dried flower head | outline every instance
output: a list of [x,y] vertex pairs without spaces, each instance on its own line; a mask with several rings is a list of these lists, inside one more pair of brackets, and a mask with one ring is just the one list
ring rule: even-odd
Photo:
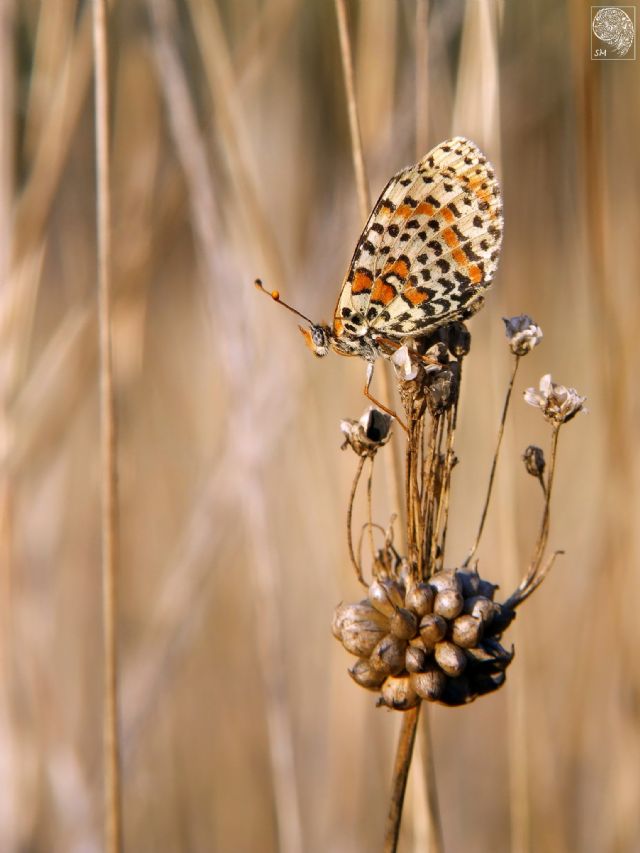
[[503,318],[506,334],[509,341],[509,346],[514,354],[520,356],[524,356],[540,343],[543,337],[542,329],[527,315],[523,314],[510,318]]
[[360,456],[370,457],[374,456],[378,449],[388,442],[391,434],[391,427],[392,417],[374,407],[370,407],[359,420],[342,420],[340,426],[341,430],[345,437],[343,449],[348,445]]
[[540,379],[539,392],[532,388],[527,389],[524,393],[525,402],[540,409],[546,419],[555,424],[561,424],[571,420],[579,411],[585,411],[584,404],[586,398],[579,395],[575,389],[566,387],[552,382],[551,375],[547,374]]
[[545,460],[543,451],[539,446],[530,445],[525,450],[522,458],[525,464],[526,469],[529,474],[535,477],[540,478],[544,472],[545,466]]

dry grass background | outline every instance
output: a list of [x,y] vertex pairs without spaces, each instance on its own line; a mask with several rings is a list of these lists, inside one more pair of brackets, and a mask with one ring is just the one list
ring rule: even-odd
[[[345,510],[355,459],[340,452],[339,418],[361,414],[363,365],[334,357],[318,363],[306,352],[291,317],[256,294],[250,283],[258,274],[313,318],[328,318],[360,228],[333,3],[323,0],[131,0],[112,4],[110,27],[114,303],[113,331],[119,435],[121,709],[125,840],[130,851],[371,851],[381,846],[398,715],[380,710],[346,676],[347,656],[328,630],[334,605],[357,595],[345,542]],[[471,135],[497,164],[505,196],[506,231],[501,268],[486,307],[471,323],[473,342],[463,392],[448,563],[462,559],[474,536],[510,363],[500,317],[527,311],[543,326],[546,340],[521,366],[519,392],[546,372],[588,396],[589,413],[562,430],[550,545],[567,551],[510,632],[518,652],[505,689],[463,710],[432,709],[431,721],[446,850],[640,851],[640,675],[637,658],[640,542],[638,349],[640,76],[637,62],[590,62],[588,4],[578,1],[508,4],[493,0],[350,0],[349,11],[365,159],[374,195],[391,174],[452,132]],[[2,269],[2,520],[0,741],[0,851],[92,851],[101,849],[101,620],[94,146],[90,4],[3,0],[0,32],[0,265]],[[540,416],[517,399],[506,434],[495,500],[480,553],[481,570],[509,592],[525,565],[539,521],[538,493],[518,458],[527,444],[548,438]],[[426,850],[420,762],[411,778],[401,849]],[[377,492],[377,516],[385,523],[389,510],[382,476]]]

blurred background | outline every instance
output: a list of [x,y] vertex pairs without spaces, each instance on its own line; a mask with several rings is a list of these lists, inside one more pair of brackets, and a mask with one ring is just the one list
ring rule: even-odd
[[[290,315],[257,294],[251,283],[257,275],[314,320],[329,319],[361,227],[334,5],[326,0],[130,0],[112,3],[109,23],[112,149],[114,349],[119,439],[119,623],[124,831],[127,851],[368,851],[381,849],[399,715],[382,709],[346,675],[352,660],[330,634],[333,607],[361,595],[346,553],[346,508],[356,457],[340,450],[339,420],[362,414],[364,366],[359,360],[311,358]],[[511,364],[501,317],[527,312],[544,328],[544,342],[521,364],[479,567],[508,596],[525,570],[540,521],[541,499],[519,456],[529,443],[548,445],[548,425],[520,396],[545,373],[587,395],[589,411],[562,429],[549,546],[566,552],[505,637],[517,650],[504,689],[464,709],[429,708],[444,844],[449,851],[640,851],[639,549],[638,359],[640,78],[637,61],[592,61],[590,6],[583,0],[508,3],[492,0],[349,0],[347,7],[366,170],[374,199],[390,176],[451,134],[467,134],[485,150],[502,180],[506,223],[501,265],[485,307],[471,322],[472,348],[465,370],[446,564],[459,564],[475,536]],[[93,67],[90,3],[2,0],[0,36],[1,504],[0,851],[98,851],[102,849],[102,680]],[[424,755],[418,745],[407,796],[401,850],[426,850]],[[375,518],[386,527],[394,506],[382,464],[375,483]]]

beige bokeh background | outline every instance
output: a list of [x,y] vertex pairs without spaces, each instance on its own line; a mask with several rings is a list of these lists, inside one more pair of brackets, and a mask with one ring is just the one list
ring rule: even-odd
[[[113,3],[110,27],[115,358],[119,439],[121,717],[125,846],[132,851],[369,851],[380,849],[398,719],[347,678],[348,656],[329,633],[334,605],[361,596],[347,557],[344,516],[356,458],[340,449],[339,421],[363,411],[363,363],[333,356],[320,363],[305,350],[293,318],[256,293],[250,284],[257,274],[313,319],[329,318],[360,227],[333,2],[322,0],[133,0]],[[540,520],[540,498],[519,457],[526,444],[549,441],[543,418],[521,401],[521,391],[547,373],[587,395],[590,412],[562,429],[550,545],[567,551],[504,640],[516,642],[516,657],[505,688],[467,708],[430,711],[446,850],[627,851],[639,849],[638,535],[638,397],[640,73],[637,61],[591,62],[589,5],[577,0],[512,4],[489,0],[351,0],[348,6],[366,166],[374,196],[393,173],[451,133],[468,134],[486,150],[502,179],[506,225],[501,266],[485,308],[470,324],[474,346],[465,371],[447,563],[459,562],[474,538],[511,363],[500,317],[527,311],[544,328],[544,343],[522,364],[479,567],[508,594],[524,570]],[[94,155],[90,3],[5,1],[1,33],[0,258],[2,269],[2,687],[0,713],[0,850],[92,851],[101,849],[101,638]],[[421,760],[410,778],[402,850],[426,850]],[[388,523],[391,492],[381,465],[375,485],[376,518]]]

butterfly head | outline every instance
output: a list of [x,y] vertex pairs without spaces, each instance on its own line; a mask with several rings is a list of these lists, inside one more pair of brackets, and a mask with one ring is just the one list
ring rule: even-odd
[[298,326],[301,332],[309,349],[318,357],[323,357],[327,355],[330,347],[331,333],[329,327],[323,324],[311,324],[309,328]]

